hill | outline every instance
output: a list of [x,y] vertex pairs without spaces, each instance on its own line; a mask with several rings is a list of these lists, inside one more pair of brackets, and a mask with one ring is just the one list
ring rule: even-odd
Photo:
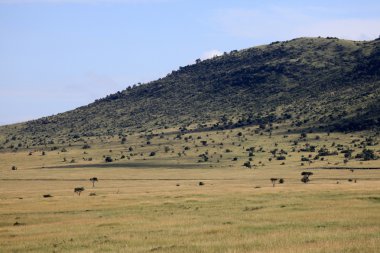
[[359,42],[340,40],[333,38],[302,38],[233,52],[182,68],[157,81],[129,88],[72,111],[24,123],[0,127],[0,252],[184,252],[380,252],[380,158],[379,103],[379,41]]
[[351,41],[334,38],[299,38],[290,41],[278,42],[239,51],[233,51],[212,59],[199,61],[195,64],[179,68],[165,77],[149,83],[131,87],[71,111],[15,125],[1,127],[0,132],[5,142],[11,143],[12,139],[24,140],[34,138],[36,143],[41,138],[113,135],[122,135],[128,132],[170,128],[193,129],[215,129],[232,128],[246,125],[280,123],[286,130],[303,131],[313,129],[348,131],[369,129],[380,125],[380,40],[368,41]]

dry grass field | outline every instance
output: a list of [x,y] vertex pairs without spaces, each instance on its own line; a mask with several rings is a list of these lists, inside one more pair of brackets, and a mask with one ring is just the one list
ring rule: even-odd
[[[373,149],[377,156],[380,148],[374,133],[341,134],[311,133],[301,139],[299,134],[286,134],[274,131],[271,136],[267,132],[255,133],[253,128],[186,134],[178,137],[176,133],[146,138],[141,134],[128,135],[122,145],[119,137],[83,139],[51,149],[52,144],[14,152],[4,151],[0,154],[0,252],[345,252],[380,252],[380,164],[380,160],[354,159],[365,148]],[[307,162],[301,161],[302,157],[313,158],[324,145],[331,151],[353,149],[352,158],[344,162],[344,153],[339,152]],[[300,182],[302,171],[310,171],[314,173],[307,184]],[[272,186],[271,178],[283,179],[284,183]],[[315,145],[316,151],[304,152],[299,149]],[[74,187],[85,187],[80,196],[74,193]],[[251,169],[242,165],[251,158]],[[98,181],[92,188],[91,177],[97,177]],[[113,162],[104,162],[107,155],[113,158]],[[247,151],[250,147],[255,147],[254,152]],[[89,144],[89,148],[83,149],[83,144]],[[286,156],[284,160],[276,158],[282,155]],[[52,197],[42,197],[48,194]]]

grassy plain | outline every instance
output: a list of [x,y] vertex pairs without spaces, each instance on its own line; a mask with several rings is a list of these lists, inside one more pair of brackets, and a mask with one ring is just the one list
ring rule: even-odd
[[[128,135],[122,145],[120,137],[78,139],[70,143],[41,146],[15,152],[5,151],[0,154],[0,252],[380,252],[380,160],[367,161],[351,158],[345,163],[343,149],[353,149],[352,157],[361,152],[364,147],[372,149],[378,156],[380,147],[375,133],[366,132],[353,134],[331,133],[310,133],[302,139],[298,133],[266,132],[252,128],[184,134],[179,137],[177,133],[147,137],[143,134]],[[313,158],[323,146],[338,154],[311,159],[312,163],[301,161],[302,156]],[[302,171],[312,171],[311,181],[304,185],[300,180]],[[270,180],[274,177],[284,179],[284,183],[273,187]],[[79,196],[73,192],[74,187],[85,186],[85,191]],[[316,152],[299,152],[303,148],[316,145]],[[250,170],[242,165],[252,157]],[[92,188],[91,177],[96,177],[100,180]],[[277,160],[281,148],[286,160]],[[107,164],[104,160],[106,156],[111,156],[114,161]],[[255,146],[253,154],[246,150]],[[83,144],[88,144],[91,148],[83,149]],[[51,194],[51,198],[44,198],[43,194]],[[269,151],[279,149],[274,155]]]

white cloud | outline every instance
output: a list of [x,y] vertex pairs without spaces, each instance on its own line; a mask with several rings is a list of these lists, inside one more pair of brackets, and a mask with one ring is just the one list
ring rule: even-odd
[[[214,20],[221,31],[237,38],[246,38],[260,40],[268,42],[272,40],[285,40],[297,37],[309,36],[313,37],[320,36],[330,36],[354,40],[371,40],[377,38],[380,34],[380,18],[375,17],[371,18],[362,18],[346,17],[334,18],[334,15],[323,15],[317,11],[316,12],[304,11],[296,9],[275,7],[273,6],[264,10],[246,9],[226,9],[217,11],[214,16]],[[325,12],[321,8],[319,12]]]
[[218,50],[214,49],[209,51],[208,51],[202,54],[201,59],[202,60],[210,59],[216,56],[219,56],[223,54],[224,53]]

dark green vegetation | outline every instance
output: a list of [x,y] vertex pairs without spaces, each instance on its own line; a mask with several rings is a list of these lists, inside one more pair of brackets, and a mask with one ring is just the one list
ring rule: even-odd
[[277,42],[264,46],[226,53],[222,56],[184,67],[156,81],[132,87],[69,112],[24,123],[0,128],[0,133],[4,138],[0,145],[4,148],[22,148],[33,135],[33,145],[42,144],[53,138],[59,137],[77,139],[86,136],[123,135],[134,131],[148,132],[155,129],[174,128],[184,131],[191,128],[200,130],[233,128],[248,125],[260,125],[265,128],[272,123],[280,123],[285,130],[300,131],[318,130],[325,131],[352,131],[375,128],[380,123],[380,40],[365,42],[341,40],[334,38],[300,38],[284,42]]

